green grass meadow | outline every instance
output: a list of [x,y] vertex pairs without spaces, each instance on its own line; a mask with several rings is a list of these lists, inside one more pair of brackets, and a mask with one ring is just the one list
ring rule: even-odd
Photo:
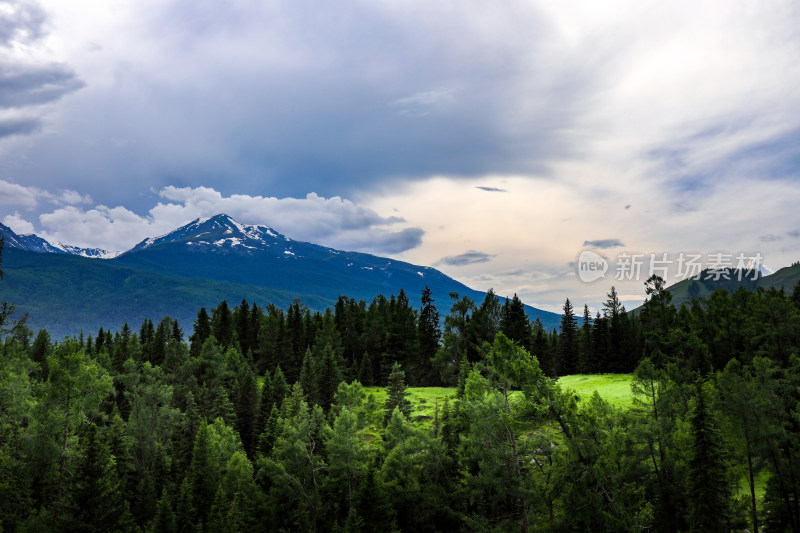
[[[572,390],[583,399],[587,399],[596,391],[604,399],[614,406],[624,408],[632,406],[632,397],[630,387],[632,375],[628,374],[601,374],[599,375],[573,375],[560,378],[558,382],[563,388]],[[456,394],[456,389],[452,387],[409,387],[408,390],[412,411],[410,419],[424,424],[432,422],[437,402],[440,407],[446,398],[454,398]],[[366,387],[367,394],[375,394],[376,399],[380,404],[386,401],[386,389],[382,387]]]
[[583,399],[588,399],[595,391],[605,400],[616,407],[627,408],[633,405],[631,389],[632,374],[577,374],[559,378],[557,382],[565,389],[570,389]]

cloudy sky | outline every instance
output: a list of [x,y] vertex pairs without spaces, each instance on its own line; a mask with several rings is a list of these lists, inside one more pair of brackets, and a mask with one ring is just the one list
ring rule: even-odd
[[[0,220],[19,233],[31,232],[68,244],[120,250],[196,218],[225,212],[244,223],[269,225],[293,238],[389,256],[437,268],[475,288],[520,295],[526,303],[557,311],[566,297],[594,308],[614,283],[632,308],[642,300],[642,282],[613,280],[615,258],[624,253],[759,253],[773,270],[800,259],[800,9],[797,1],[585,2],[380,0],[331,2],[297,0],[0,0]],[[577,278],[575,260],[588,248],[613,261],[607,277],[587,285]]]

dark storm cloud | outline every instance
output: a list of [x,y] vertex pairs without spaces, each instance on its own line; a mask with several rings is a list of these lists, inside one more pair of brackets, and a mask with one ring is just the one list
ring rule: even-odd
[[618,239],[601,239],[599,240],[588,240],[584,241],[583,246],[588,247],[603,249],[621,247],[625,245]]
[[16,135],[24,135],[33,133],[39,130],[41,126],[41,120],[36,118],[22,118],[18,119],[0,120],[0,138]]
[[23,0],[12,2],[0,0],[0,110],[10,111],[0,121],[0,138],[34,134],[41,130],[44,122],[43,118],[46,111],[40,106],[57,101],[63,96],[82,87],[83,83],[67,65],[56,63],[42,63],[31,59],[32,54],[21,54],[14,52],[18,47],[25,49],[31,47],[44,36],[47,19],[45,13],[37,3]]
[[59,99],[63,96],[80,88],[84,85],[69,67],[59,64],[35,66],[19,64],[14,66],[3,65],[0,74],[0,108],[18,108],[48,103]]
[[486,253],[473,250],[454,256],[446,256],[439,261],[440,263],[452,266],[462,266],[472,264],[489,262],[492,257],[495,256]]
[[[136,28],[143,42],[156,51],[146,62],[123,58],[116,63],[114,86],[100,88],[91,81],[63,114],[63,129],[72,135],[47,142],[46,154],[29,153],[26,162],[43,187],[58,178],[103,200],[104,191],[133,199],[145,187],[204,184],[226,193],[302,195],[312,190],[327,196],[345,194],[397,180],[421,179],[436,175],[470,178],[488,173],[548,173],[550,162],[570,152],[573,145],[563,139],[592,85],[580,68],[554,60],[547,54],[548,38],[555,30],[535,8],[520,0],[491,8],[491,22],[473,15],[485,5],[415,4],[407,9],[381,3],[329,4],[306,1],[269,3],[245,1],[235,3],[171,1],[158,4]],[[77,168],[61,163],[82,156],[94,164]],[[113,184],[106,178],[113,174],[119,179]]]
[[424,232],[421,228],[408,228],[394,232],[387,232],[383,234],[369,234],[362,245],[362,248],[367,248],[377,253],[395,254],[418,247],[421,243]]
[[505,189],[492,187],[480,186],[476,186],[476,188],[484,191],[491,192],[504,192],[502,193],[509,192]]

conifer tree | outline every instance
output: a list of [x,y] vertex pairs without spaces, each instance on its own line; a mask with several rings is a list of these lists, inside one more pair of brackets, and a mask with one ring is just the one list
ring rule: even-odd
[[303,389],[310,404],[319,404],[318,376],[317,361],[310,349],[306,349],[305,355],[303,359],[302,365],[299,378],[299,382]]
[[506,299],[503,307],[500,328],[503,333],[510,339],[517,342],[527,350],[530,350],[530,326],[522,301],[515,293],[511,300]]
[[[422,291],[421,302],[421,306],[419,316],[419,356],[415,362],[419,367],[417,373],[420,379],[427,373],[431,366],[431,360],[436,354],[441,342],[442,334],[440,324],[440,318],[432,297],[430,288],[426,286]],[[426,382],[430,379],[426,378]]]
[[407,398],[407,388],[405,384],[405,375],[399,363],[395,362],[389,376],[387,388],[387,399],[385,404],[386,420],[390,418],[396,406],[405,416],[409,416],[411,411],[411,405]]
[[204,343],[211,335],[211,320],[204,306],[197,312],[197,317],[193,324],[193,332],[189,339],[191,344],[190,352],[192,356],[198,356]]
[[317,384],[319,401],[320,406],[327,412],[330,408],[339,384],[342,380],[342,373],[340,369],[338,358],[330,344],[326,344],[323,350],[319,368]]
[[66,529],[76,531],[110,531],[115,530],[123,517],[125,508],[119,481],[114,466],[114,460],[98,433],[97,427],[93,424],[88,424],[86,431],[86,442],[83,454],[72,482],[73,488],[68,512],[61,516]]
[[155,515],[148,529],[148,533],[175,533],[177,530],[175,514],[172,509],[169,496],[166,487],[162,489],[161,496],[157,503]]
[[559,347],[559,374],[563,376],[573,374],[577,372],[578,346],[578,339],[577,320],[574,314],[574,310],[568,297],[564,304],[560,330]]
[[191,505],[196,511],[204,523],[213,504],[216,491],[215,478],[213,471],[213,463],[214,459],[210,440],[208,424],[202,422],[196,436],[188,478],[191,490]]
[[584,308],[583,320],[580,331],[580,335],[579,353],[577,369],[579,373],[593,373],[593,357],[592,332],[592,320],[587,304]]
[[285,398],[289,393],[289,387],[280,366],[278,366],[273,374],[272,381],[272,401],[276,407],[280,408]]
[[690,421],[692,436],[688,475],[689,522],[691,531],[704,532],[723,532],[730,531],[730,513],[731,509],[730,492],[727,479],[727,463],[722,436],[714,418],[713,412],[708,404],[703,383],[698,381],[696,385],[695,403],[690,414]]
[[374,375],[374,362],[370,352],[364,352],[364,353],[361,359],[358,375],[358,381],[365,386],[371,386],[375,384]]
[[235,328],[234,324],[233,315],[226,301],[224,299],[217,307],[212,310],[211,321],[211,334],[217,341],[223,350],[227,349],[233,344]]
[[264,376],[263,384],[260,392],[258,398],[256,413],[254,420],[252,442],[253,449],[257,448],[259,437],[263,431],[274,403],[272,389],[272,381],[269,371]]

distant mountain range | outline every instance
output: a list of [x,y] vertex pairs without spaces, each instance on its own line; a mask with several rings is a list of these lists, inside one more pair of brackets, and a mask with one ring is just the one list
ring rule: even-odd
[[672,294],[673,302],[677,307],[689,302],[694,298],[707,298],[714,290],[723,289],[733,292],[742,286],[749,290],[755,290],[761,287],[768,289],[773,287],[778,289],[783,288],[786,292],[791,292],[800,279],[800,263],[796,263],[790,266],[782,268],[769,275],[759,275],[755,279],[752,271],[743,271],[740,276],[738,271],[732,269],[726,270],[726,277],[717,278],[704,271],[700,274],[699,279],[689,279],[683,280],[668,287],[668,291]]
[[[33,329],[46,328],[56,338],[82,331],[93,334],[101,327],[117,330],[126,322],[136,329],[144,318],[159,319],[167,314],[177,319],[188,333],[199,307],[212,308],[224,299],[232,306],[244,299],[264,305],[270,302],[285,309],[296,297],[313,310],[321,310],[334,304],[340,294],[370,302],[377,294],[392,295],[404,289],[413,304],[417,302],[424,286],[430,287],[440,313],[443,317],[450,309],[449,292],[468,296],[479,304],[485,296],[435,269],[357,252],[347,252],[291,239],[266,226],[242,225],[227,215],[221,214],[210,218],[198,219],[163,236],[146,239],[124,253],[53,244],[35,235],[18,235],[0,223],[6,246],[3,258],[4,279],[0,284],[0,297],[16,304],[18,312],[30,313],[29,326]],[[547,328],[558,327],[561,315],[526,306],[530,319],[540,319]]]
[[26,234],[20,235],[16,234],[8,227],[0,223],[0,233],[5,236],[6,246],[19,249],[42,253],[50,253],[76,255],[85,257],[98,258],[111,258],[117,256],[121,252],[113,252],[97,248],[84,248],[58,243],[52,244],[46,240],[34,234]]

